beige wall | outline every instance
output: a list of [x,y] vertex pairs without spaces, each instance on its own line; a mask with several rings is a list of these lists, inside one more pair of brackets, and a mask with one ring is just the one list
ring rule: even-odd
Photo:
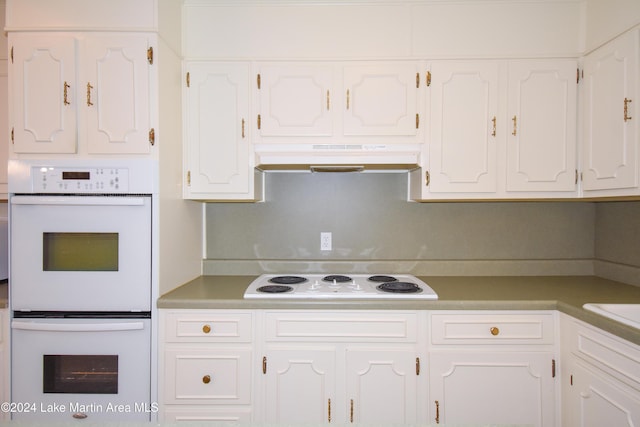
[[612,262],[640,268],[640,202],[610,202],[608,203],[600,203],[596,205],[595,250],[596,258],[603,261]]

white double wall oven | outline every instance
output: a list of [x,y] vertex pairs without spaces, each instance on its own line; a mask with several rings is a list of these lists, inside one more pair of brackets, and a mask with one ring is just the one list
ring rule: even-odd
[[12,413],[12,419],[150,420],[156,408],[151,400],[152,318],[152,216],[154,164],[148,160],[105,160],[96,161],[10,161],[10,167],[11,269],[10,300],[12,315],[12,401],[22,406]]

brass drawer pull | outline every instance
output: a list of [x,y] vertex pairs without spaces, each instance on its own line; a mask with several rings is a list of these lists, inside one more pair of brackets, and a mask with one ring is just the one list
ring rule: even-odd
[[202,378],[202,382],[205,384],[209,384],[211,382],[211,378],[210,375],[206,375]]
[[499,335],[500,331],[498,327],[491,327],[490,331],[493,336],[495,336]]
[[205,324],[202,328],[203,333],[208,334],[211,332],[211,326],[207,324]]

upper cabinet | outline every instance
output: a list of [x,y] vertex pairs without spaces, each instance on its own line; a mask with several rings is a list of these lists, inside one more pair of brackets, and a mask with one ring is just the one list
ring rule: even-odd
[[259,172],[254,171],[251,155],[251,146],[248,120],[249,116],[249,64],[240,62],[236,63],[219,63],[187,61],[185,65],[187,80],[184,91],[184,114],[183,121],[185,126],[184,155],[184,169],[186,174],[184,198],[199,200],[218,199],[243,200],[252,200],[261,198],[261,176]]
[[329,64],[313,63],[303,64],[259,64],[256,79],[257,100],[256,107],[258,112],[257,121],[257,142],[264,138],[281,137],[332,137],[334,130],[334,119],[332,111],[336,109],[337,92],[334,86],[335,77],[333,67]]
[[390,143],[401,142],[407,139],[414,143],[419,127],[419,104],[420,69],[418,61],[348,62],[328,62],[312,62],[258,63],[256,77],[257,143],[300,143],[300,137],[318,137],[318,141],[325,139],[327,143],[349,140],[353,143],[354,137],[366,137],[367,142],[383,139]]
[[153,50],[149,36],[142,34],[91,34],[11,33],[9,37],[11,56],[9,62],[9,124],[11,135],[11,152],[18,154],[31,153],[44,154],[67,153],[105,154],[147,154],[155,140],[155,131],[151,125],[150,72],[153,61]]
[[430,182],[425,182],[431,193],[451,193],[472,192],[495,193],[497,189],[497,149],[499,136],[496,129],[498,111],[499,61],[438,61],[431,64],[429,95],[430,131],[427,160],[423,165],[426,173],[430,174]]
[[572,192],[576,190],[576,172],[577,62],[573,60],[525,60],[508,62],[506,133],[506,192]]
[[584,63],[584,72],[583,89],[584,95],[582,159],[582,183],[585,196],[597,196],[608,195],[615,196],[640,194],[638,186],[639,180],[638,120],[637,113],[639,68],[638,64],[640,53],[640,30],[636,29],[623,35],[586,56]]
[[389,61],[336,61],[259,62],[255,64],[255,77],[254,103],[256,115],[254,140],[257,166],[266,169],[285,166],[304,169],[310,165],[332,166],[359,165],[387,168],[391,165],[402,165],[406,168],[417,167],[420,149],[424,141],[420,115],[422,100],[420,61]]
[[416,62],[386,62],[386,63],[345,66],[343,72],[343,94],[345,98],[343,134],[353,136],[378,136],[413,137],[417,136],[420,125],[418,106],[418,96],[420,85],[420,71]]
[[427,92],[430,130],[421,169],[411,173],[411,197],[415,199],[558,197],[573,197],[577,196],[576,161],[577,62],[573,60],[468,60],[464,61],[434,61],[430,67],[430,86]]

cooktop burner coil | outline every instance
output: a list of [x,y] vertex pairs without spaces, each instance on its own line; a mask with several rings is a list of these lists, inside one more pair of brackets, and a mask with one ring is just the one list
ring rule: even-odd
[[264,285],[266,286],[258,287],[257,291],[265,293],[282,293],[291,292],[293,289],[293,287],[285,285]]
[[342,275],[327,275],[329,276],[325,276],[322,280],[328,282],[333,282],[340,283],[351,282],[352,278],[348,276]]
[[422,292],[422,289],[417,285],[413,283],[407,282],[401,282],[398,281],[394,282],[389,282],[378,285],[376,288],[384,292],[395,293],[417,293]]
[[277,276],[268,280],[268,282],[276,284],[285,285],[289,285],[298,284],[302,283],[307,282],[307,279],[303,277],[299,276]]
[[394,282],[398,280],[398,279],[392,276],[384,275],[376,275],[368,277],[368,280],[374,282],[384,283],[389,282]]

